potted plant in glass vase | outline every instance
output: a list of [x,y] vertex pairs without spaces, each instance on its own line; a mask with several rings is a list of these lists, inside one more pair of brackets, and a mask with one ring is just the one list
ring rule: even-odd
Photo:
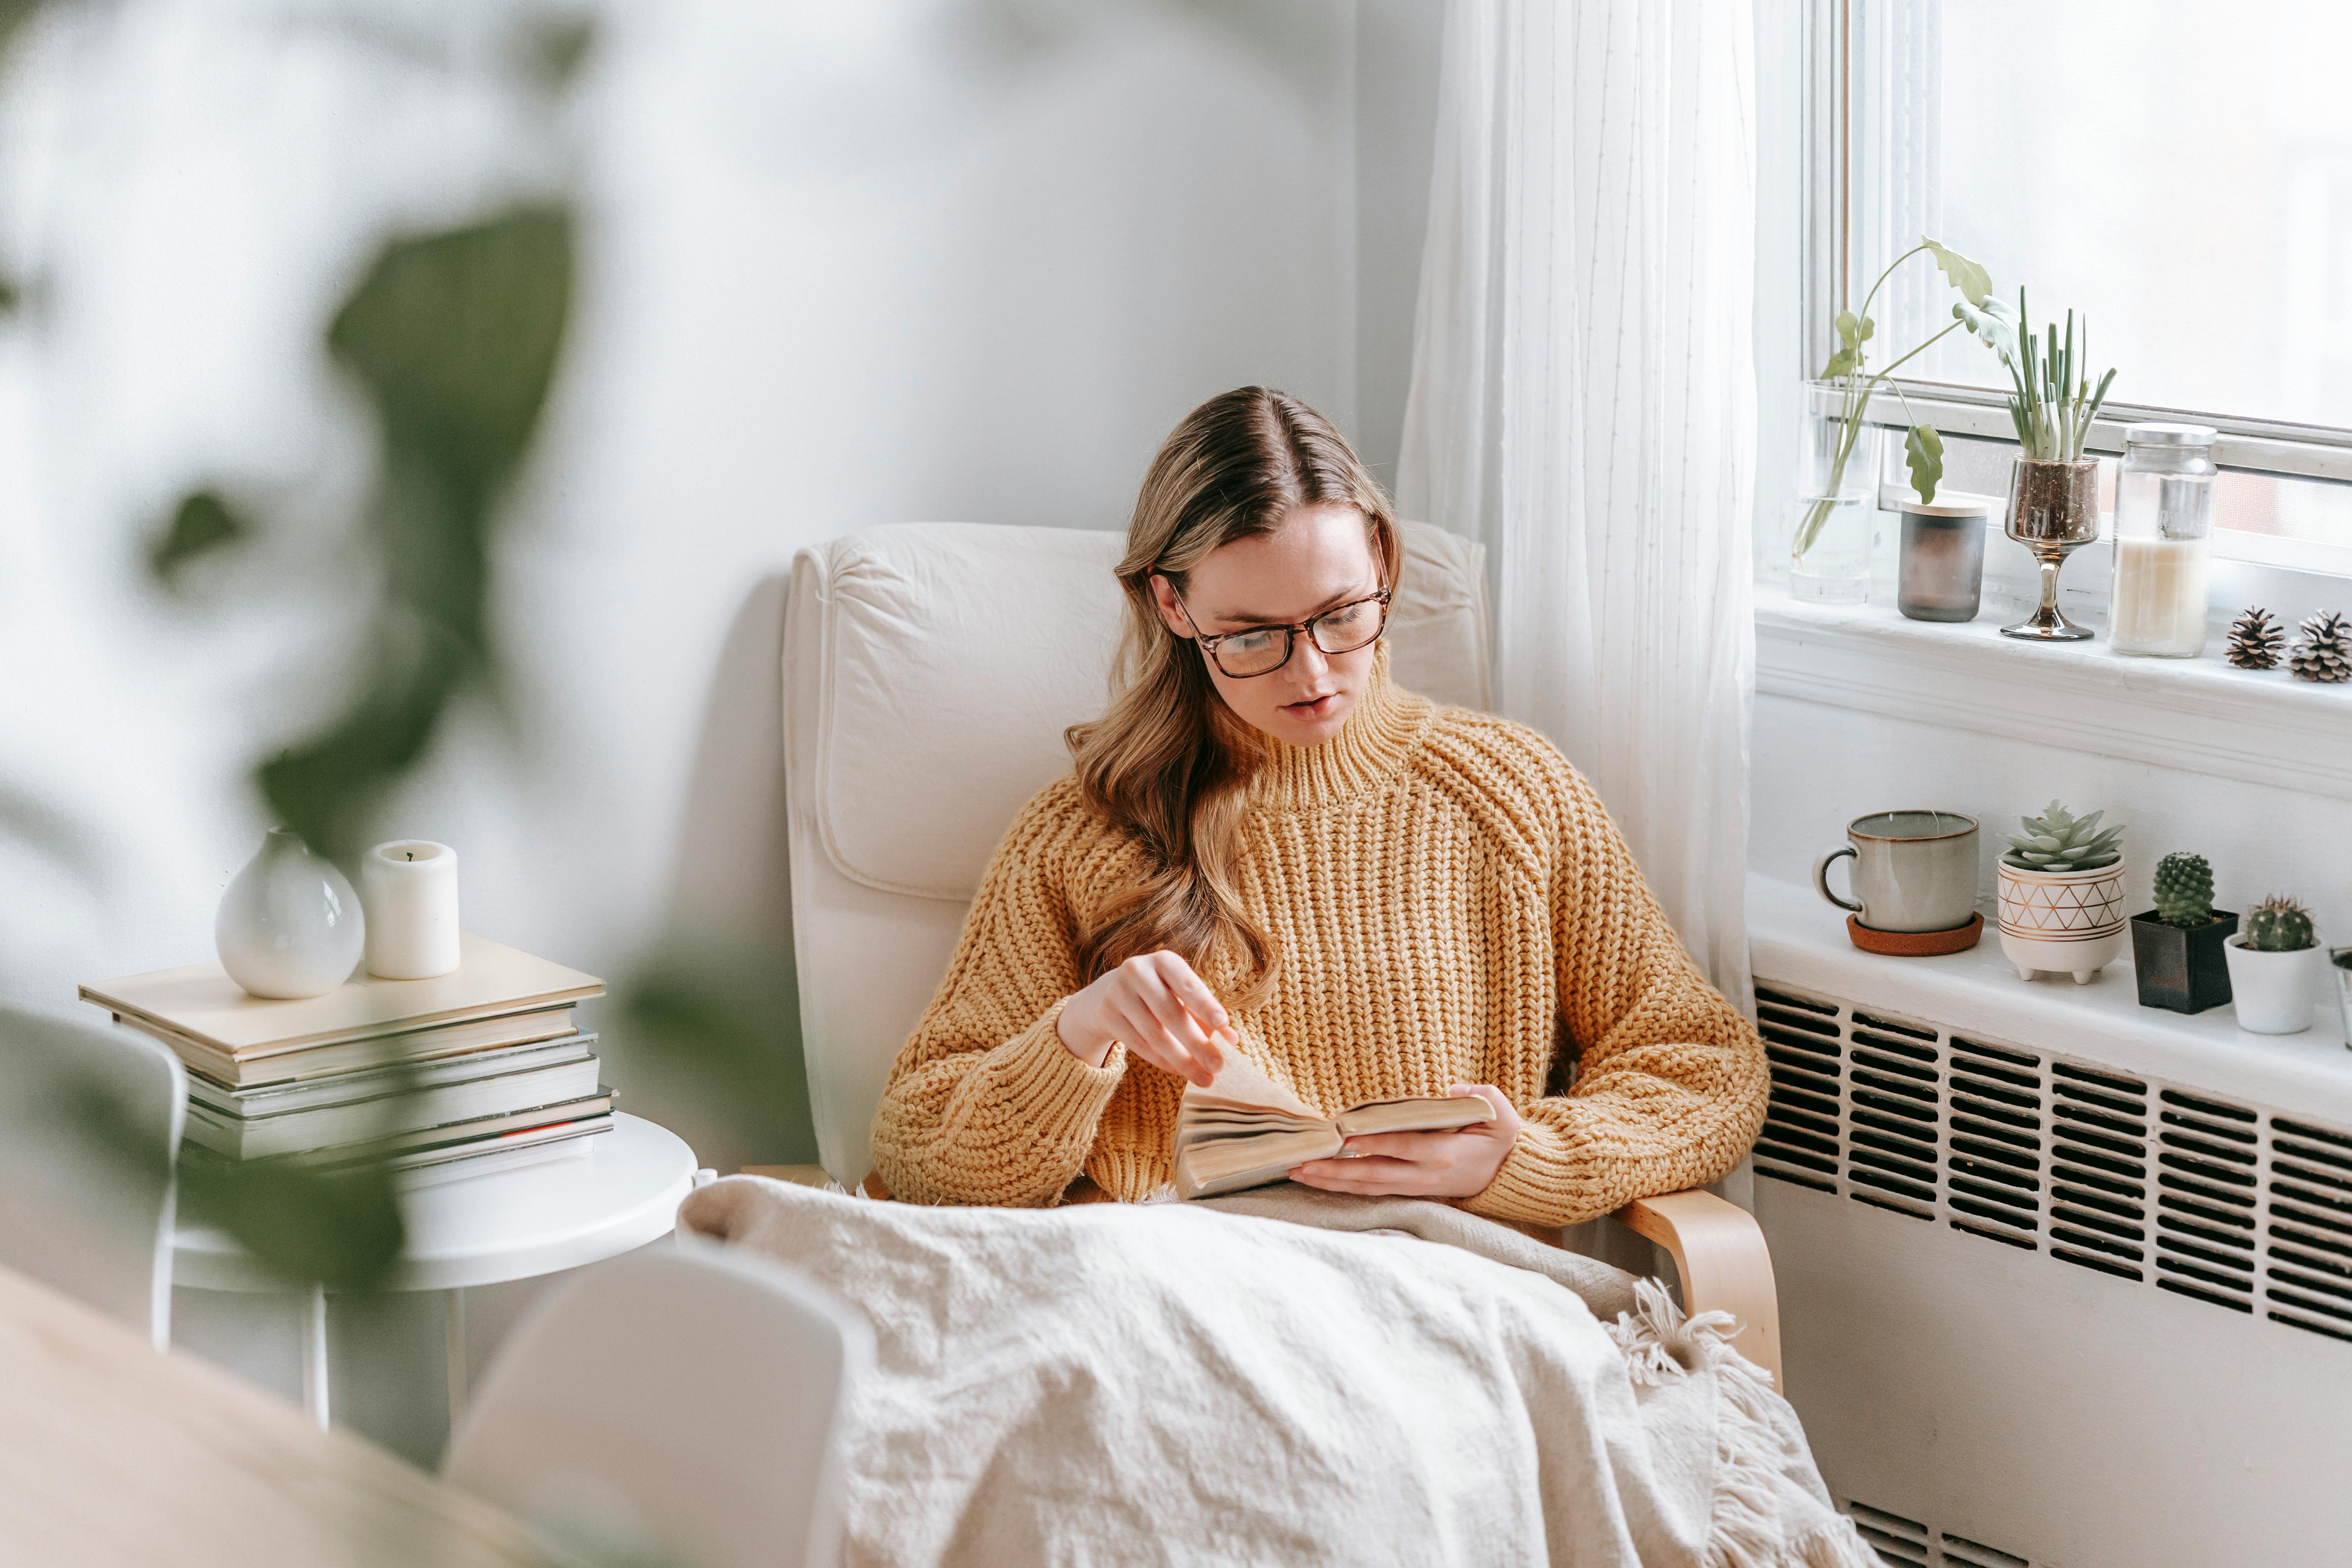
[[1954,306],[1955,316],[1996,352],[2012,379],[2009,406],[2021,447],[2011,471],[2005,533],[2034,553],[2042,571],[2039,605],[2026,620],[2001,629],[2003,636],[2033,640],[2065,641],[2090,639],[2093,632],[2068,620],[2057,607],[2057,578],[2067,554],[2097,538],[2096,458],[2083,456],[2084,443],[2116,372],[2109,367],[2093,388],[2087,377],[2087,318],[2078,344],[2074,311],[2068,310],[2063,341],[2055,321],[2046,324],[2046,344],[2039,342],[2030,325],[2023,289],[2013,319],[2005,304],[1990,300]]
[[2139,1003],[2190,1015],[2231,1001],[2232,993],[2223,943],[2239,930],[2237,914],[2212,909],[2212,875],[2205,857],[2176,852],[2164,857],[2155,870],[2155,908],[2133,918],[2130,926]]
[[2240,1027],[2253,1033],[2283,1035],[2306,1031],[2313,1022],[2313,991],[2324,965],[2309,912],[2291,899],[2276,895],[2246,912],[2241,934],[2230,941],[2225,949]]
[[[1881,367],[1872,368],[1867,356],[1878,325],[1869,312],[1888,279],[1914,256],[1929,255],[1971,311],[1992,306],[1990,277],[1984,268],[1936,241],[1925,238],[1891,262],[1874,283],[1859,311],[1843,310],[1834,321],[1840,346],[1823,369],[1820,384],[1837,396],[1837,413],[1825,420],[1808,409],[1810,445],[1802,494],[1790,506],[1790,564],[1791,595],[1815,602],[1860,604],[1868,596],[1877,472],[1865,414],[1872,395],[1888,386],[1901,398],[1901,387],[1889,380],[1896,370],[1968,322],[1958,311],[1952,323]],[[1906,432],[1906,466],[1922,503],[1932,503],[1942,474],[1943,443],[1934,426],[1915,421]]]
[[2024,980],[2042,972],[2068,973],[2077,984],[2087,984],[2121,952],[2125,939],[2123,826],[2099,828],[2104,811],[2079,817],[2053,800],[2042,817],[2021,817],[2022,834],[2009,836],[2010,847],[1998,863],[1998,922],[2003,952]]

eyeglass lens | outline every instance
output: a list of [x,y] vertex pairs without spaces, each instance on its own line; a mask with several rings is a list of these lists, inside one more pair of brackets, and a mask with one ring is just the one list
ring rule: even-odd
[[[1229,677],[1243,678],[1268,673],[1286,663],[1292,650],[1293,631],[1272,626],[1225,636],[1213,651],[1219,668]],[[1383,626],[1385,606],[1376,598],[1340,606],[1307,624],[1318,648],[1328,656],[1357,651],[1376,638]]]

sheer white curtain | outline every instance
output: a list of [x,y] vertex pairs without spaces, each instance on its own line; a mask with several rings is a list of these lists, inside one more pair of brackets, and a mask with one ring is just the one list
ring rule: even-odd
[[1749,536],[1755,431],[1750,320],[1754,241],[1753,57],[1749,0],[1452,0],[1446,26],[1438,134],[1399,485],[1401,510],[1484,541],[1493,574],[1498,710],[1549,734],[1601,792],[1678,932],[1717,984],[1743,1006],[1750,1000],[1744,916],[1748,726],[1753,681]]

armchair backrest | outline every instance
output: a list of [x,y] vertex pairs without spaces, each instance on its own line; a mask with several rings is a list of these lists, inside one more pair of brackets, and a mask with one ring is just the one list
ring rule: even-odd
[[[990,856],[1022,804],[1070,766],[1062,731],[1103,710],[1123,602],[1113,571],[1123,543],[1119,533],[976,524],[919,522],[867,529],[802,551],[795,559],[783,640],[784,736],[793,925],[804,1055],[821,1162],[835,1179],[852,1186],[868,1173],[870,1124],[891,1064],[935,991]],[[1393,679],[1443,703],[1488,706],[1488,646],[1482,548],[1427,524],[1403,524],[1406,564],[1389,633]]]

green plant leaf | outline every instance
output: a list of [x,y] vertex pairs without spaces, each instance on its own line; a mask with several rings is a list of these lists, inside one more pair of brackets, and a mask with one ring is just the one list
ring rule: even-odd
[[1966,323],[1969,331],[1993,350],[2005,365],[2014,365],[2019,351],[2018,332],[2005,310],[1997,310],[1989,306],[1981,308],[1963,302],[1953,305],[1953,316]]
[[385,567],[383,599],[364,636],[364,686],[349,709],[322,731],[262,765],[257,778],[272,816],[331,860],[356,854],[373,810],[425,752],[447,702],[466,686],[496,689],[489,626],[490,538],[499,500],[527,449],[555,372],[573,279],[572,223],[564,210],[522,205],[467,227],[393,239],[333,319],[327,341],[333,358],[364,387],[380,426],[382,456],[367,516],[368,539]]
[[1912,484],[1923,503],[1932,503],[1943,472],[1943,444],[1938,431],[1932,425],[1923,424],[1911,427],[1906,437],[1906,465],[1912,477]]
[[1992,281],[1987,268],[1935,240],[1923,237],[1922,244],[1933,256],[1939,269],[1969,305],[1981,307],[1989,301],[1993,292]]
[[178,588],[182,571],[197,558],[236,542],[253,531],[215,490],[203,489],[188,494],[177,506],[171,522],[149,546],[148,563],[151,574],[166,587]]
[[1856,357],[1854,349],[1851,347],[1841,347],[1826,364],[1822,374],[1822,380],[1834,380],[1848,374],[1853,368]]
[[404,1226],[387,1165],[374,1161],[341,1172],[321,1172],[265,1161],[230,1164],[184,1159],[179,1174],[183,1199],[202,1220],[226,1229],[266,1268],[290,1283],[318,1282],[331,1289],[350,1292],[376,1289],[388,1278],[404,1243]]
[[1866,316],[1860,318],[1856,332],[1857,342],[1869,341],[1874,334],[1875,325],[1874,319]]
[[1834,321],[1834,326],[1841,342],[1850,349],[1856,346],[1860,341],[1860,319],[1851,310],[1840,311]]

